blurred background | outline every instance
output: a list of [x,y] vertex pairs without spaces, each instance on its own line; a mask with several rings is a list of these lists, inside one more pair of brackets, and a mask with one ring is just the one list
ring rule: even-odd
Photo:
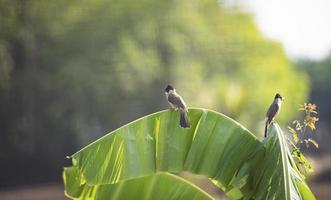
[[[169,0],[95,0],[52,1],[34,0],[0,0],[0,199],[64,199],[61,173],[64,166],[71,165],[64,157],[72,154],[84,146],[114,129],[144,115],[168,108],[163,91],[166,84],[174,85],[190,107],[203,107],[221,112],[237,120],[262,138],[264,115],[277,91],[287,98],[277,121],[285,128],[298,117],[298,105],[309,101],[317,104],[320,118],[317,130],[313,135],[320,145],[318,150],[313,148],[306,152],[315,170],[308,182],[318,199],[330,199],[331,175],[331,108],[329,104],[331,100],[331,28],[329,24],[331,4],[328,0],[277,0],[183,0],[179,1]],[[212,188],[206,189],[220,200],[223,194],[216,194]],[[202,186],[207,185],[194,176]]]

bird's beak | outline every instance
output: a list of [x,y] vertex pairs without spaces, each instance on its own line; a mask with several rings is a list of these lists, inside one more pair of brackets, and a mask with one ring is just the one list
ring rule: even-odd
[[285,97],[282,97],[282,101],[285,101]]

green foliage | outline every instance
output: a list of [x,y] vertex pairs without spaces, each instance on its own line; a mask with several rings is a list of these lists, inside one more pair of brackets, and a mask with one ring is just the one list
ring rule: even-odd
[[63,175],[66,189],[66,195],[74,199],[80,199],[85,200],[89,199],[94,200],[103,200],[107,199],[126,200],[132,199],[143,200],[147,200],[156,199],[160,200],[181,199],[204,200],[213,200],[210,196],[197,187],[179,177],[166,173],[157,173],[153,175],[129,180],[114,184],[107,184],[92,186],[89,185],[85,182],[80,182],[80,175],[77,168],[72,167],[70,168],[65,168]]
[[314,171],[311,165],[311,164],[306,158],[297,146],[293,145],[292,147],[291,145],[291,154],[294,160],[297,167],[302,174],[303,177]]
[[64,174],[64,180],[68,178],[77,181],[82,184],[66,184],[66,190],[68,195],[73,198],[79,197],[87,192],[86,186],[95,188],[119,184],[145,176],[153,176],[160,172],[168,173],[186,171],[196,174],[204,175],[211,179],[218,187],[224,190],[230,199],[315,199],[295,165],[282,132],[277,124],[272,124],[269,130],[269,136],[265,141],[261,142],[251,133],[238,123],[224,115],[215,112],[202,109],[190,109],[189,113],[192,129],[182,129],[178,124],[179,116],[177,111],[163,111],[144,117],[126,125],[104,136],[71,156],[74,165],[64,171],[72,170],[76,173]]
[[301,120],[297,119],[292,122],[293,127],[289,126],[288,127],[289,130],[292,136],[294,143],[291,142],[290,139],[287,139],[290,147],[291,147],[291,151],[292,155],[295,159],[297,165],[301,172],[306,175],[308,172],[312,172],[313,170],[312,166],[304,156],[300,150],[300,145],[304,143],[306,146],[306,148],[309,148],[311,143],[312,144],[316,147],[314,148],[319,148],[319,147],[318,143],[309,136],[307,132],[307,127],[309,128],[312,133],[316,128],[316,122],[320,119],[317,116],[318,112],[316,111],[317,107],[315,104],[309,103],[304,103],[304,104],[300,106],[299,111],[303,112],[304,114],[303,119]]
[[[174,84],[189,106],[203,106],[226,113],[253,130],[256,130],[276,91],[288,98],[279,117],[280,121],[292,119],[296,113],[292,108],[306,99],[308,90],[308,81],[305,74],[293,69],[280,44],[267,39],[259,32],[250,15],[239,10],[225,7],[219,1],[211,0],[198,1],[194,0],[173,1],[153,0],[120,0],[70,1],[66,0],[48,1],[0,0],[0,131],[0,152],[11,152],[2,156],[2,161],[10,170],[12,165],[23,166],[31,160],[38,160],[42,156],[49,160],[44,162],[55,168],[61,168],[62,159],[66,154],[100,136],[107,130],[117,127],[144,114],[153,112],[167,106],[162,90],[167,83]],[[45,170],[44,174],[49,175],[49,170]],[[22,157],[31,159],[16,159]],[[8,180],[13,178],[8,174]],[[50,143],[43,141],[55,141]]]
[[300,111],[304,112],[304,116],[302,120],[295,120],[291,123],[295,126],[293,127],[289,126],[288,128],[290,132],[295,143],[296,144],[301,143],[305,143],[307,147],[308,149],[309,147],[309,143],[312,143],[317,149],[318,147],[318,143],[311,138],[307,137],[307,127],[313,132],[316,128],[316,122],[319,121],[319,117],[318,119],[317,116],[316,105],[311,103],[304,103],[304,104],[300,106],[299,111]]

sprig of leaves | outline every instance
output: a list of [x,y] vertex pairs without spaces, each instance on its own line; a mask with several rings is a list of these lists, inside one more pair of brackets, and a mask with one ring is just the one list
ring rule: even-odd
[[295,120],[292,122],[292,126],[288,126],[288,128],[296,145],[300,142],[300,144],[305,143],[307,148],[309,148],[309,143],[313,144],[317,149],[318,147],[318,143],[314,140],[311,138],[307,138],[307,126],[312,132],[317,129],[316,128],[316,122],[320,120],[317,118],[318,112],[316,111],[317,107],[315,104],[309,103],[305,103],[302,105],[300,105],[299,111],[300,111],[304,112],[305,116],[304,116],[303,120]]
[[292,136],[294,143],[293,143],[289,140],[291,144],[292,148],[292,155],[295,159],[299,170],[304,174],[306,174],[313,171],[311,164],[308,161],[304,156],[300,150],[300,144],[305,144],[306,148],[309,148],[312,143],[315,148],[319,148],[319,146],[317,142],[311,138],[307,136],[307,128],[310,129],[310,132],[314,132],[316,129],[316,123],[319,119],[317,116],[318,114],[316,105],[312,103],[305,103],[301,105],[300,106],[299,111],[303,112],[305,114],[304,115],[303,119],[299,120],[295,120],[293,121],[291,126],[288,126],[288,129]]

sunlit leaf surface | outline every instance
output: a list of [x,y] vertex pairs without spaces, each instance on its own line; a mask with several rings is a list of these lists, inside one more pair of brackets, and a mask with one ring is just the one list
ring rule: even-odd
[[[66,191],[71,198],[75,192],[80,194],[92,187],[116,185],[147,176],[154,178],[153,175],[160,172],[173,172],[188,171],[194,174],[206,175],[219,187],[224,190],[230,199],[315,199],[302,178],[291,159],[285,140],[278,125],[274,124],[269,128],[269,137],[263,142],[259,141],[256,137],[241,125],[233,120],[219,113],[203,109],[190,109],[189,116],[192,125],[192,129],[184,129],[179,126],[179,114],[175,111],[163,111],[144,117],[126,125],[108,134],[79,151],[72,156],[73,164],[73,169],[76,173],[71,173],[80,184],[66,184]],[[134,190],[132,185],[127,191]],[[107,190],[107,196],[113,194]],[[69,176],[64,173],[64,179]],[[80,185],[87,185],[87,189]]]
[[106,199],[127,200],[131,200],[135,199],[140,200],[150,200],[154,199],[160,200],[179,199],[202,200],[212,200],[212,197],[199,188],[179,177],[166,173],[157,173],[152,175],[120,182],[115,184],[107,184],[90,186],[85,182],[81,182],[81,179],[77,179],[80,175],[77,168],[73,167],[65,168],[64,173],[64,177],[66,189],[66,195],[76,199],[84,199],[102,200]]

